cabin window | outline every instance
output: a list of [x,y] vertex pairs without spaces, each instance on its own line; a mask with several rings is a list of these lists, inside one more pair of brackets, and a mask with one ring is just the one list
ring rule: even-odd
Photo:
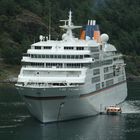
[[100,81],[100,76],[97,76],[92,78],[92,83],[95,83]]
[[99,48],[97,47],[92,47],[90,48],[91,52],[99,52]]
[[44,56],[47,58],[49,58],[49,55]]
[[84,55],[84,58],[90,58],[90,55]]
[[113,78],[113,73],[109,73],[104,75],[104,80],[108,79]]
[[95,61],[95,62],[91,64],[91,68],[95,68],[100,66],[100,61]]
[[112,59],[108,59],[110,60],[106,60],[102,61],[102,65],[107,65],[112,64]]
[[65,60],[66,56],[67,55],[62,55],[62,59],[63,57]]
[[34,56],[35,55],[31,54],[31,58],[34,58]]
[[49,46],[44,46],[44,49],[51,49],[53,47]]
[[84,47],[76,47],[76,50],[84,50]]
[[53,67],[62,68],[63,64],[62,66],[62,63],[46,63],[46,67]]
[[67,66],[69,68],[79,68],[83,66],[83,64],[77,63],[68,63]]
[[111,80],[107,80],[106,83],[106,87],[113,85],[114,82],[112,78]]
[[95,59],[99,59],[99,54],[94,54],[91,56]]
[[104,82],[102,82],[102,89],[104,86]]
[[41,58],[41,55],[38,55],[38,58]]
[[50,58],[53,58],[53,55],[50,55]]
[[73,47],[64,47],[65,50],[73,50],[75,48]]
[[35,46],[35,49],[41,49],[41,46]]
[[104,73],[107,73],[109,71],[109,67],[105,67],[104,69]]
[[44,63],[33,63],[32,61],[31,66],[40,67],[44,67]]
[[34,58],[37,58],[37,55],[35,53]]
[[97,75],[100,74],[100,69],[94,69],[93,71],[93,75]]
[[96,90],[99,90],[100,88],[100,83],[96,84]]
[[61,55],[58,55],[58,58],[61,58]]
[[45,55],[42,55],[42,58],[45,58]]

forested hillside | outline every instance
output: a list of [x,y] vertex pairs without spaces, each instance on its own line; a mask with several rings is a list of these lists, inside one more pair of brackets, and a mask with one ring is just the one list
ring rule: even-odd
[[[116,46],[122,53],[126,55],[125,59],[127,60],[128,65],[128,71],[134,74],[138,75],[140,72],[139,67],[140,69],[140,62],[139,64],[140,59],[139,54],[140,56],[140,44],[139,46],[140,38],[140,0],[58,0],[0,0],[0,58],[3,58],[5,63],[14,64],[20,64],[20,60],[23,52],[26,52],[27,48],[29,48],[29,45],[35,41],[38,41],[38,37],[40,34],[48,36],[49,21],[51,21],[51,35],[53,39],[60,39],[62,32],[59,28],[60,23],[59,22],[60,19],[67,19],[68,11],[71,9],[73,13],[73,18],[74,24],[82,25],[86,24],[88,19],[96,19],[98,24],[100,25],[101,33],[106,32],[110,37],[110,42],[116,45]],[[76,31],[76,36],[80,32]],[[132,62],[135,62],[134,66]]]

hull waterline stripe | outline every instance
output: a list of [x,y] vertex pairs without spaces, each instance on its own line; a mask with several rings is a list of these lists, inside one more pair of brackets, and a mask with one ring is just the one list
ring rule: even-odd
[[125,81],[127,80],[123,81],[119,83],[117,83],[111,86],[101,89],[97,91],[86,94],[84,94],[80,95],[80,98],[91,96],[97,94],[102,91],[104,91],[116,86],[120,85],[127,82]]
[[63,99],[67,96],[58,96],[44,97],[40,97],[30,96],[24,95],[25,98],[35,100],[54,100]]

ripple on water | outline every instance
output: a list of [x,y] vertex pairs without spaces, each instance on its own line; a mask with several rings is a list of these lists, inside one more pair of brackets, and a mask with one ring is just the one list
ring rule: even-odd
[[126,101],[121,104],[120,103],[120,107],[122,108],[122,113],[140,113],[140,100],[131,100],[133,101],[129,100],[127,101]]

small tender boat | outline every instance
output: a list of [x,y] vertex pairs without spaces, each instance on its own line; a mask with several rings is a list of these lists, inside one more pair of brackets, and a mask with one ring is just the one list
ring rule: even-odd
[[107,114],[110,115],[116,115],[122,113],[121,107],[115,106],[110,106],[105,108]]

